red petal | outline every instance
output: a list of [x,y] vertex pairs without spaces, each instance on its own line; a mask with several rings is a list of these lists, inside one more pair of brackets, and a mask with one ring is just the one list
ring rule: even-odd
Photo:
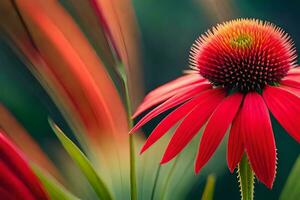
[[131,133],[135,131],[152,119],[162,113],[186,101],[196,95],[210,88],[211,87],[210,84],[202,84],[198,86],[191,86],[191,88],[187,91],[185,91],[174,96],[163,103],[154,109],[145,116],[134,126],[130,132]]
[[0,193],[2,198],[6,200],[15,200],[16,198],[17,197],[12,196],[11,192],[7,191],[8,190],[4,188],[6,187],[1,188],[3,187],[0,187]]
[[215,90],[210,90],[202,94],[197,106],[194,110],[190,112],[190,113],[179,126],[176,130],[173,136],[170,141],[163,157],[160,163],[166,163],[177,155],[189,142],[197,133],[207,120],[215,108],[225,96],[223,89],[213,89]]
[[241,109],[241,122],[242,126],[241,132],[243,135],[243,140],[248,157],[253,170],[255,173],[257,178],[267,186],[267,187],[272,188],[275,176],[276,168],[276,149],[275,142],[270,119],[269,113],[266,105],[262,97],[258,93],[254,92],[252,93],[248,93],[245,98],[244,103]]
[[227,163],[229,168],[231,172],[233,172],[236,166],[240,161],[242,157],[244,151],[244,147],[242,135],[241,130],[241,112],[239,112],[233,121],[229,136],[227,150]]
[[297,141],[300,143],[300,114],[299,116],[300,110],[300,98],[288,90],[280,87],[274,87],[268,86],[264,91],[263,96],[265,100],[268,107],[274,116],[285,130]]
[[146,99],[155,99],[155,98],[160,96],[163,94],[173,91],[174,89],[178,89],[183,87],[188,86],[194,83],[204,82],[202,81],[206,80],[198,74],[188,74],[190,75],[185,75],[167,83],[151,91],[145,98]]
[[142,103],[137,109],[133,116],[132,117],[134,118],[153,106],[166,100],[175,95],[180,91],[182,91],[189,88],[189,86],[203,82],[204,80],[203,78],[196,74],[192,74],[194,75],[187,75],[179,78],[164,85],[157,88],[149,93],[145,98]]
[[203,93],[179,107],[162,120],[152,132],[146,141],[143,147],[142,148],[141,153],[145,151],[147,149],[160,138],[174,125],[181,119],[195,108],[195,107],[199,102],[204,101],[201,99],[205,98],[207,92],[203,92]]
[[18,179],[21,180],[24,185],[29,189],[31,193],[35,198],[40,200],[44,200],[48,199],[48,197],[45,192],[41,184],[24,159],[21,155],[22,155],[13,145],[10,141],[6,139],[4,135],[0,132],[0,160],[4,162],[5,162],[5,164]]
[[288,72],[286,77],[290,77],[296,75],[297,76],[298,75],[299,77],[300,73],[300,67],[298,66],[299,67],[295,67],[289,70],[289,72]]
[[285,78],[281,80],[280,84],[285,85],[291,87],[300,88],[300,83],[297,79],[293,78]]
[[240,93],[236,93],[227,97],[221,102],[212,115],[206,127],[202,136],[195,165],[195,172],[198,173],[211,157],[217,148],[225,134],[227,130],[235,116],[239,108],[243,98],[243,95]]

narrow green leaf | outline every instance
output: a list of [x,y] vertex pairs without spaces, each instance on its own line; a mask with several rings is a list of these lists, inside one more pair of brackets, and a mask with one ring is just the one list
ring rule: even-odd
[[207,178],[207,180],[201,200],[213,200],[214,191],[215,187],[215,176],[213,175],[209,175]]
[[298,200],[300,197],[300,180],[300,157],[299,155],[289,175],[286,183],[280,197],[280,200]]
[[76,197],[67,190],[54,178],[48,173],[43,170],[37,166],[33,164],[31,166],[33,170],[40,180],[47,191],[49,195],[52,200],[78,200],[80,199]]
[[250,165],[246,155],[243,155],[243,156],[238,166],[238,176],[240,185],[241,195],[241,199],[244,200],[253,200],[254,198],[254,173]]
[[83,173],[95,191],[97,195],[100,199],[107,200],[112,200],[112,197],[107,187],[100,177],[98,175],[87,158],[74,143],[70,140],[54,122],[50,119],[49,118],[49,123],[51,127],[64,147],[67,152]]

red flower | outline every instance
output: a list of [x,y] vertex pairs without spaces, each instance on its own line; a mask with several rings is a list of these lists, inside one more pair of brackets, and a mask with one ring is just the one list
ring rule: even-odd
[[0,132],[0,172],[1,170],[0,177],[0,189],[1,199],[14,200],[14,199],[35,200],[45,200],[49,199],[48,195],[46,194],[42,185],[34,174],[21,154],[5,136]]
[[296,54],[290,38],[279,28],[269,23],[257,20],[239,19],[218,25],[199,38],[193,46],[191,52],[191,59],[192,69],[188,74],[162,86],[149,93],[135,113],[133,118],[155,105],[160,104],[140,120],[130,132],[133,132],[158,115],[171,108],[178,107],[159,123],[147,140],[141,151],[145,151],[179,121],[182,120],[170,141],[160,163],[168,162],[178,154],[191,140],[207,122],[205,129],[201,138],[198,153],[195,164],[195,172],[198,173],[211,157],[220,143],[228,129],[230,129],[228,145],[227,159],[228,167],[232,173],[245,152],[258,179],[271,189],[273,184],[276,171],[276,147],[269,112],[270,111],[278,121],[294,139],[300,142],[300,68],[295,67]]

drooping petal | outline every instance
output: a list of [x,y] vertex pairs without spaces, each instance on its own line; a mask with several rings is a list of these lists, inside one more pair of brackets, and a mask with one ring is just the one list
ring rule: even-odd
[[203,82],[205,79],[198,74],[189,74],[180,77],[163,85],[158,87],[150,92],[149,92],[145,98],[145,100],[153,100],[162,95],[167,94],[175,90],[183,88],[183,87],[191,85],[191,84]]
[[246,152],[250,162],[251,166],[254,171],[257,178],[262,182],[269,188],[272,188],[273,183],[275,178],[276,168],[276,149],[274,137],[269,114],[267,107],[261,95],[255,92],[252,92],[247,94],[245,98],[244,103],[241,109],[241,132],[243,135],[243,140],[245,147]]
[[195,164],[195,172],[198,173],[211,157],[217,148],[225,134],[227,130],[235,116],[239,108],[243,98],[243,94],[239,93],[234,94],[229,96],[222,101],[213,113],[209,120],[207,125],[202,136]]
[[263,96],[268,107],[271,112],[281,125],[294,139],[300,143],[300,114],[299,116],[300,110],[300,97],[295,95],[290,91],[287,89],[279,87],[275,87],[267,86],[263,93]]
[[207,83],[208,84],[201,84],[197,86],[191,86],[188,90],[182,91],[184,92],[179,93],[166,101],[154,109],[145,116],[131,129],[131,133],[135,131],[152,119],[162,113],[186,101],[200,93],[210,88],[212,86],[211,85]]
[[204,80],[200,75],[194,74],[192,75],[186,75],[182,77],[176,79],[172,81],[157,88],[149,93],[145,98],[142,103],[137,109],[133,116],[133,118],[134,118],[140,114],[153,106],[166,100],[175,95],[181,90],[186,87],[202,82]]
[[223,89],[216,89],[214,90],[210,90],[202,94],[200,98],[196,108],[188,114],[188,115],[179,126],[176,130],[169,143],[166,150],[164,155],[160,163],[166,163],[177,155],[190,141],[197,133],[200,129],[205,123],[213,111],[216,107],[222,100],[225,96]]
[[[2,177],[0,180],[0,184],[2,184],[0,187],[4,187],[3,184],[5,185],[9,184],[9,187],[14,187],[10,183],[6,182],[5,178],[2,176],[10,176],[14,184],[19,184],[16,182],[21,182],[24,186],[28,190],[30,195],[27,193],[23,187],[22,192],[27,195],[23,197],[31,196],[35,199],[44,200],[49,199],[47,194],[45,193],[44,189],[38,179],[29,167],[22,155],[4,135],[0,131],[0,153],[1,173]],[[18,181],[14,180],[14,175]]]
[[192,111],[195,106],[197,102],[196,103],[195,99],[192,99],[181,106],[171,113],[160,122],[155,128],[147,139],[141,150],[141,154],[142,153],[146,150],[159,139],[173,126],[181,119],[190,112]]
[[227,151],[227,164],[231,172],[232,173],[237,165],[240,161],[244,152],[244,147],[242,135],[241,130],[241,115],[239,111],[238,113],[233,121],[228,140]]
[[[194,82],[196,83],[191,83],[190,85],[178,88],[166,93],[161,95],[157,95],[157,97],[155,98],[144,99],[143,103],[139,106],[137,111],[133,116],[132,118],[134,118],[141,114],[141,113],[154,106],[165,101],[166,101],[176,95],[187,92],[193,88],[198,86],[203,83],[202,83]],[[206,83],[204,83],[204,84],[208,84]]]
[[206,93],[206,91],[193,99],[190,100],[182,105],[172,112],[160,122],[152,132],[146,141],[141,150],[141,153],[145,151],[147,149],[153,144],[160,138],[173,126],[181,119],[195,108],[196,105],[203,99]]

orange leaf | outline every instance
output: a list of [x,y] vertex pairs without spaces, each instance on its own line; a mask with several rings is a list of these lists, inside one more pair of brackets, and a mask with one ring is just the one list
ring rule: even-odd
[[98,131],[111,134],[111,133],[119,135],[127,131],[127,124],[126,115],[122,103],[112,82],[100,61],[76,25],[63,9],[59,5],[56,1],[38,1],[33,5],[27,1],[16,1],[28,26],[31,34],[37,47],[48,66],[51,66],[51,70],[64,86],[73,100],[78,103],[77,108],[84,115],[93,115],[100,126]]

